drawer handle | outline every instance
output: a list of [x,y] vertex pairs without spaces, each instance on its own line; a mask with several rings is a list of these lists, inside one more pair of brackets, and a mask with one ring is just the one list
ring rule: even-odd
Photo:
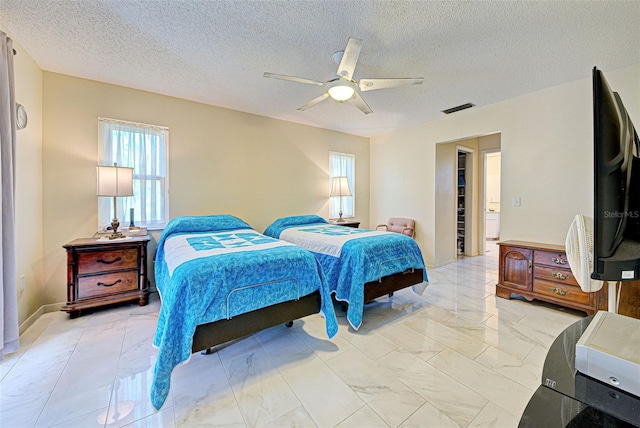
[[119,279],[114,282],[110,284],[102,283],[104,282],[98,282],[97,285],[98,286],[110,287],[119,283],[123,281],[120,279]]
[[552,261],[556,264],[563,265],[567,264],[567,260],[562,258],[563,257],[559,257],[557,258],[552,258]]
[[108,264],[112,264],[116,262],[120,261],[123,259],[120,257],[118,257],[110,261],[104,260],[101,258],[97,259],[98,264],[99,263]]
[[564,289],[555,287],[551,287],[550,289],[552,292],[561,296],[565,296],[569,294],[569,291],[568,291]]
[[565,280],[569,278],[569,275],[561,273],[562,272],[556,272],[558,273],[553,273],[552,276],[556,279],[561,280]]

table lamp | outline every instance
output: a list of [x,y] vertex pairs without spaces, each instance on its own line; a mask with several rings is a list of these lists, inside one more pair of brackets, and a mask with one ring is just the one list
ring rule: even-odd
[[330,197],[339,197],[340,203],[339,219],[335,222],[346,222],[342,217],[342,196],[352,196],[349,186],[348,177],[344,176],[340,176],[338,177],[333,177],[332,182],[332,186],[331,190]]
[[125,238],[123,234],[117,230],[120,224],[117,218],[117,197],[128,196],[133,196],[133,168],[125,167],[118,167],[116,162],[113,166],[97,166],[97,196],[104,197],[113,197],[114,207],[114,216],[111,224],[113,231],[109,239]]

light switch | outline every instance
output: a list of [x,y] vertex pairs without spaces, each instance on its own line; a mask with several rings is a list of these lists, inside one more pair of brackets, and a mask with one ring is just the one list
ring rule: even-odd
[[521,198],[520,196],[516,196],[514,197],[513,198],[513,207],[520,207],[521,205]]

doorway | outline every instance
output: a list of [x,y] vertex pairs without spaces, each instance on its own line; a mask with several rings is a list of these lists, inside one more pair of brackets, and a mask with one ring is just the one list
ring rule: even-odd
[[497,241],[500,236],[500,191],[501,169],[501,152],[498,150],[484,152],[484,191],[483,204],[485,220],[485,239],[488,241]]
[[[434,260],[435,266],[439,267],[454,262],[460,257],[473,256],[485,254],[485,205],[484,201],[485,189],[485,177],[484,152],[500,151],[500,132],[479,137],[471,137],[460,140],[445,142],[436,144],[435,191],[435,228],[434,239],[435,243]],[[458,170],[458,152],[465,152],[464,173]],[[459,177],[464,177],[464,197],[458,194]],[[464,221],[462,216],[458,217],[459,209],[458,199],[464,203]],[[464,246],[458,255],[459,244],[458,235],[464,238]],[[464,232],[458,228],[458,224],[464,227]]]

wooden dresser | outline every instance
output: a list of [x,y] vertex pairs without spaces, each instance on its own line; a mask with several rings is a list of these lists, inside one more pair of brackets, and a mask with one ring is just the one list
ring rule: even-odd
[[147,236],[107,241],[101,241],[91,238],[77,239],[63,246],[67,252],[67,304],[60,309],[69,313],[72,318],[78,317],[81,310],[116,303],[135,300],[142,306],[147,305],[149,294],[149,285],[147,279],[147,244],[151,238]]
[[500,247],[499,260],[499,281],[496,287],[496,295],[505,298],[510,298],[512,292],[529,300],[537,299],[580,310],[590,314],[594,313],[597,309],[597,303],[596,293],[586,293],[582,291],[572,273],[567,260],[564,246],[520,241],[507,241],[498,243]]

